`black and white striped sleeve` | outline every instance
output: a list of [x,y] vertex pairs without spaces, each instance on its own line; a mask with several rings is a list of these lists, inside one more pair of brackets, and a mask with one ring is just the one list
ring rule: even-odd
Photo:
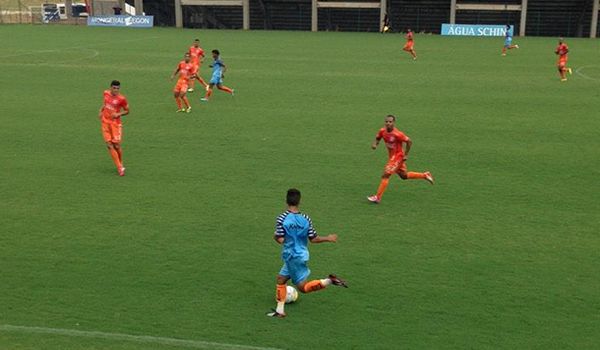
[[317,237],[318,235],[316,231],[313,226],[313,224],[311,218],[307,215],[303,214],[303,215],[307,220],[309,224],[308,233],[308,237],[309,239],[313,239]]
[[285,230],[283,226],[283,223],[287,215],[286,214],[288,213],[284,213],[280,215],[279,215],[276,220],[275,229],[274,235],[277,237],[284,237],[285,235]]

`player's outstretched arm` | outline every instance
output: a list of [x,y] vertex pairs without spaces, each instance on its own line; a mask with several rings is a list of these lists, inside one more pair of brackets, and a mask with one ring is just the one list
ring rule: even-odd
[[376,149],[380,141],[381,140],[376,138],[372,144],[371,148],[374,150]]
[[179,68],[178,66],[171,76],[171,78],[169,79],[174,80],[172,79],[176,76],[180,69]]
[[331,235],[323,236],[324,237],[319,236],[313,237],[315,238],[310,239],[311,243],[325,243],[323,242],[337,243],[337,234],[329,234]]

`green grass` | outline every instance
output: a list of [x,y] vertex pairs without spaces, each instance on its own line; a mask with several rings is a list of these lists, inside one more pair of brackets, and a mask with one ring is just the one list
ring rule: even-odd
[[[570,66],[583,69],[561,84],[555,71],[554,38],[519,38],[520,49],[500,57],[502,38],[465,38],[416,36],[417,62],[400,50],[404,40],[398,35],[333,33],[209,31],[164,29],[138,30],[56,26],[0,26],[0,93],[0,177],[0,324],[129,334],[290,349],[506,348],[589,349],[600,344],[600,279],[599,196],[600,150],[600,41],[570,38]],[[303,191],[303,208],[321,234],[339,233],[339,244],[312,246],[311,267],[315,279],[333,271],[348,279],[351,289],[332,288],[300,298],[283,321],[263,316],[274,304],[274,280],[280,266],[280,249],[272,240],[274,219],[284,208],[285,191],[294,185]],[[229,69],[226,83],[237,90],[234,98],[216,90],[212,102],[201,106],[198,93],[192,94],[193,114],[176,114],[169,76],[195,36],[206,50],[219,48]],[[387,113],[398,115],[398,126],[414,140],[408,169],[432,171],[437,185],[393,179],[380,206],[369,205],[364,198],[376,190],[386,157],[382,148],[373,153],[369,145]],[[119,178],[104,147],[97,118],[103,91],[112,79],[119,79],[132,108],[124,123],[124,156],[128,176]],[[175,346],[0,330],[0,349],[171,349]]]

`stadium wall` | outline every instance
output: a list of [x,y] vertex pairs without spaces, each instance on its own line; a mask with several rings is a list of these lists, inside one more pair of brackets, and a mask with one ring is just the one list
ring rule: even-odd
[[[589,37],[592,14],[593,0],[528,0],[526,35],[533,36],[550,36]],[[388,13],[394,32],[404,31],[409,27],[418,32],[440,34],[441,23],[449,23],[451,0],[387,0]],[[307,31],[311,29],[311,0],[250,0],[250,28],[257,30],[303,30]],[[323,8],[318,13],[319,31],[346,31],[377,32],[380,26],[378,9],[345,9]],[[242,9],[238,7],[217,7],[183,6],[184,27],[201,28],[242,29]],[[516,34],[520,31],[520,11],[456,11],[456,23],[467,24],[514,24]],[[155,26],[175,26],[175,0],[144,0],[144,10],[146,14],[154,16]],[[37,14],[39,10],[32,10],[32,6],[24,6],[24,2],[17,0],[11,2],[19,5],[0,8],[0,23],[39,23],[31,13]],[[463,3],[521,4],[521,0],[457,0]],[[596,33],[600,38],[600,24]],[[127,0],[132,6],[135,0]],[[344,0],[348,1],[370,1],[368,0]]]

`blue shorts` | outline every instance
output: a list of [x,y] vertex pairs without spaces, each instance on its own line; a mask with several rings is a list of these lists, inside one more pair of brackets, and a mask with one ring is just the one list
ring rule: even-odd
[[508,39],[506,39],[504,45],[505,47],[509,47],[510,46],[512,42],[512,38]]
[[212,84],[217,85],[222,84],[222,80],[220,72],[219,74],[213,74],[209,83]]
[[289,260],[284,260],[284,263],[279,273],[280,276],[288,277],[291,278],[292,282],[297,285],[298,284],[305,281],[309,276],[311,272],[307,265],[307,261],[306,261],[301,258],[293,258]]

